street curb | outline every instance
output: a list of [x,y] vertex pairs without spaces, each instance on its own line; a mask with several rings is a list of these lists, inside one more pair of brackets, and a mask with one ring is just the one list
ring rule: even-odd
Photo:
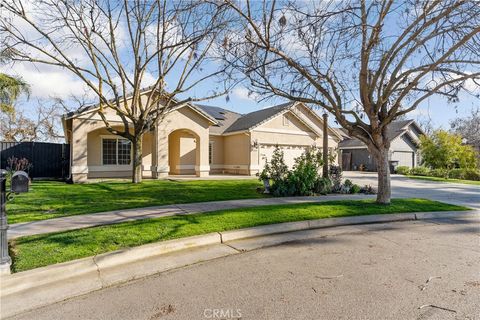
[[111,252],[95,256],[57,264],[8,275],[1,275],[1,294],[0,292],[2,318],[12,316],[19,313],[131,280],[191,264],[237,253],[239,251],[223,244],[230,241],[304,230],[362,224],[449,218],[480,218],[480,211],[458,211],[456,212],[433,212],[371,215],[321,219],[282,223],[208,234],[173,240],[164,241]]

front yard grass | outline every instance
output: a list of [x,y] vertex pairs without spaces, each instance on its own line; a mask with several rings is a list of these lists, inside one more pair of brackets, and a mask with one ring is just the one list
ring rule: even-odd
[[155,180],[145,181],[140,184],[132,184],[128,182],[106,182],[86,184],[75,184],[71,185],[54,181],[34,181],[31,186],[30,192],[15,196],[14,200],[7,203],[7,212],[9,224],[54,218],[73,215],[93,213],[105,211],[162,205],[195,202],[256,198],[264,197],[264,195],[255,191],[262,184],[256,179],[240,179],[238,180],[217,180],[183,181]]
[[406,176],[412,179],[424,180],[441,182],[454,183],[464,184],[473,185],[480,185],[480,181],[469,180],[453,179],[449,179],[437,177],[425,176],[408,175]]
[[336,217],[364,215],[435,211],[448,211],[467,210],[469,208],[423,199],[393,199],[390,206],[376,204],[373,200],[342,200],[303,204],[262,206],[197,214],[156,218],[49,234],[31,236],[19,238],[11,241],[11,254],[13,261],[12,267],[14,272],[18,272],[53,264],[95,255],[124,248],[132,247],[154,242],[180,238],[214,232],[231,230],[278,223]]

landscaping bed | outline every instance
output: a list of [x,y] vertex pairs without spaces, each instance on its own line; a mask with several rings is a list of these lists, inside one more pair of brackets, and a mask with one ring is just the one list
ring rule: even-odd
[[453,211],[468,210],[468,208],[424,199],[393,199],[391,205],[383,205],[377,204],[372,200],[342,200],[303,204],[266,206],[219,211],[199,214],[185,215],[142,220],[76,230],[18,238],[10,242],[11,254],[13,260],[12,271],[18,272],[53,264],[95,255],[124,248],[137,246],[154,242],[180,238],[203,234],[286,222],[310,220],[325,218],[363,215],[401,213],[441,211]]
[[53,181],[34,181],[31,186],[30,192],[15,196],[14,200],[7,202],[7,212],[9,224],[55,218],[66,216],[116,210],[162,205],[197,202],[260,198],[266,196],[256,191],[261,184],[255,179],[243,179],[238,180],[177,181],[161,180],[144,181],[140,184],[134,184],[127,182],[106,182],[86,184],[69,184]]

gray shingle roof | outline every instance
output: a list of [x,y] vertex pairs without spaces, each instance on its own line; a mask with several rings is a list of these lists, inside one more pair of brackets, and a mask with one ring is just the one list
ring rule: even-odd
[[247,130],[271,118],[280,112],[292,105],[292,102],[286,103],[267,108],[249,113],[242,116],[235,121],[228,129],[224,131],[226,133]]
[[[387,135],[390,141],[394,140],[396,138],[402,134],[406,131],[405,127],[406,127],[414,121],[412,120],[398,120],[400,121],[395,121],[389,124],[387,131]],[[363,142],[353,137],[349,137],[339,143],[339,148],[352,148],[357,147],[361,148],[367,146]]]

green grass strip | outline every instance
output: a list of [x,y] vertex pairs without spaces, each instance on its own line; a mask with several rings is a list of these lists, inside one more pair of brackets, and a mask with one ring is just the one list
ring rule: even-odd
[[469,180],[453,179],[449,179],[437,177],[424,176],[420,176],[408,175],[407,177],[412,178],[410,179],[424,180],[440,182],[453,183],[465,184],[470,185],[480,185],[480,181]]
[[261,198],[266,196],[255,190],[262,184],[256,179],[224,180],[171,181],[165,180],[147,180],[138,185],[127,182],[107,182],[69,185],[62,182],[52,181],[33,181],[30,192],[15,196],[14,200],[7,203],[8,222],[11,224],[48,219],[66,216],[124,209],[173,204],[212,201]]
[[278,223],[336,217],[364,215],[435,211],[448,211],[467,210],[469,208],[423,199],[393,199],[391,205],[380,205],[371,200],[342,200],[303,204],[265,206],[188,215],[149,219],[49,234],[24,237],[11,241],[11,253],[13,260],[13,271],[17,272],[81,258],[116,250],[161,241],[221,231],[231,230]]

